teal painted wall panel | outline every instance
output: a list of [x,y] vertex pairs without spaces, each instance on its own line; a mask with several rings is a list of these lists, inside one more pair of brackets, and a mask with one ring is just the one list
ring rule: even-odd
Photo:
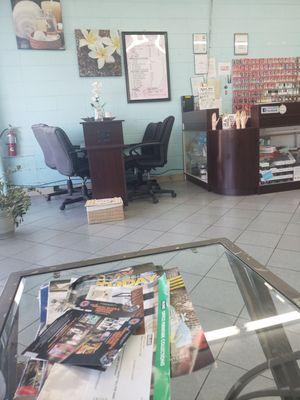
[[[79,78],[74,29],[79,28],[117,29],[121,31],[132,30],[164,30],[168,31],[171,89],[172,100],[168,102],[133,104],[127,104],[124,71],[122,77],[101,78],[103,85],[103,96],[107,104],[106,108],[118,117],[124,119],[124,133],[126,143],[135,142],[140,139],[148,122],[162,119],[169,114],[175,115],[176,119],[170,142],[168,164],[164,170],[182,168],[181,114],[180,107],[180,95],[191,93],[190,78],[194,73],[194,62],[192,48],[192,33],[197,32],[208,32],[210,0],[152,0],[108,0],[99,2],[99,0],[62,0],[66,47],[66,51],[27,51],[17,50],[13,29],[10,0],[0,0],[0,127],[4,128],[9,123],[18,127],[18,157],[13,160],[6,160],[12,165],[22,164],[22,170],[16,177],[18,183],[29,184],[43,183],[63,178],[45,166],[42,155],[30,128],[32,124],[42,122],[60,126],[65,129],[74,143],[81,143],[83,139],[79,118],[93,114],[90,105],[90,86],[94,78]],[[214,0],[212,21],[211,54],[218,61],[230,61],[233,57],[233,32],[249,32],[249,57],[295,56],[300,54],[300,0]],[[231,94],[226,95],[222,90],[224,111],[231,111]]]

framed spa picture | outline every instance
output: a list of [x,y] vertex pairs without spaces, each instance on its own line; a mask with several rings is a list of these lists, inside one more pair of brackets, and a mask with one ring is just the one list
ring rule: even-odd
[[11,0],[13,21],[17,44],[18,49],[41,50],[65,50],[62,13],[60,0],[53,0],[49,1],[41,0]]
[[193,36],[193,50],[194,54],[207,54],[207,34],[205,33],[194,33]]
[[122,32],[122,36],[126,82],[127,96],[128,103],[135,102],[166,101],[171,100],[168,52],[167,32]]
[[248,55],[248,33],[235,33],[234,36],[234,54],[237,55]]

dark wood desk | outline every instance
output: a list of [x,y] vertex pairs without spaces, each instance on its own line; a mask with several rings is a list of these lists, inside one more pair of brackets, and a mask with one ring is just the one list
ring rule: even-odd
[[122,120],[115,120],[113,121],[102,121],[82,122],[85,142],[89,163],[92,185],[92,190],[93,198],[102,198],[121,197],[126,205],[127,203],[126,183],[123,153],[124,140],[123,139]]

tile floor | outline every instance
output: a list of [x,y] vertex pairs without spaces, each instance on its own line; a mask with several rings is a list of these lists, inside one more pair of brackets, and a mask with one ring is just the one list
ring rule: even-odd
[[291,285],[300,291],[300,190],[270,194],[241,197],[223,196],[208,192],[190,183],[182,182],[165,186],[174,188],[177,192],[177,198],[161,197],[160,202],[154,205],[149,199],[132,202],[126,210],[126,220],[89,226],[86,219],[85,210],[82,203],[74,205],[63,212],[59,210],[61,199],[53,199],[50,203],[39,197],[33,197],[32,206],[22,225],[17,231],[14,237],[0,241],[0,293],[9,274],[16,271],[29,269],[39,266],[47,266],[102,256],[210,238],[225,237],[231,240]]

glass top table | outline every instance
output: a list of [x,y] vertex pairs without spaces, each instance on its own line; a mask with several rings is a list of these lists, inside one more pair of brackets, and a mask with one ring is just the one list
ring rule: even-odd
[[147,262],[151,262],[164,268],[179,267],[209,344],[215,360],[212,364],[188,375],[171,379],[172,400],[199,400],[296,399],[300,399],[300,370],[299,366],[300,350],[300,294],[228,240],[224,239],[217,239],[108,257],[12,274],[9,279],[0,300],[0,399],[12,399],[26,361],[21,354],[25,348],[35,337],[39,324],[39,312],[38,295],[40,286],[47,282],[65,277],[73,277],[102,272]]

